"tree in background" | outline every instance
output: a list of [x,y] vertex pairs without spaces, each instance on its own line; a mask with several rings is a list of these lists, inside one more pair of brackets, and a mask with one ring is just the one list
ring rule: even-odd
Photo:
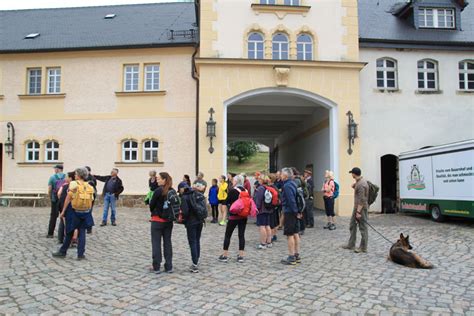
[[235,142],[231,142],[228,146],[228,151],[227,153],[229,157],[233,157],[237,158],[239,165],[253,156],[258,152],[258,145],[256,142],[250,141],[233,141]]

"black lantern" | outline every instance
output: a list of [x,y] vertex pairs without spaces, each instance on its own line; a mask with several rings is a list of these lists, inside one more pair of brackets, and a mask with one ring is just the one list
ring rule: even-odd
[[349,110],[346,114],[348,117],[348,130],[349,146],[348,153],[350,156],[353,152],[352,147],[354,145],[356,137],[357,139],[358,137],[358,124],[355,123],[352,112],[350,111]]
[[14,142],[15,136],[15,130],[13,124],[10,122],[7,123],[8,134],[7,139],[4,145],[5,147],[5,152],[9,155],[11,155],[11,158],[14,159],[14,148],[15,140]]
[[212,106],[208,112],[210,114],[210,118],[209,119],[206,123],[207,127],[207,134],[206,134],[210,139],[210,143],[209,152],[212,154],[214,151],[212,141],[216,136],[216,121],[214,121],[213,116],[213,115],[215,112]]

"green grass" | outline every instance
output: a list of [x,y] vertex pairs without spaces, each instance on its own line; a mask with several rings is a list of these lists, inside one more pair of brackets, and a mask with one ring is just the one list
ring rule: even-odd
[[235,173],[245,173],[248,175],[253,175],[257,171],[268,171],[269,155],[268,153],[258,153],[247,161],[239,164],[236,159],[229,158],[227,162],[228,172]]

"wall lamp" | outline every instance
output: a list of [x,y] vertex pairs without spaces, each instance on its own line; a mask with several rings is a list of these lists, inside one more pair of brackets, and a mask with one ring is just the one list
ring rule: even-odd
[[354,120],[353,115],[351,111],[349,111],[345,114],[348,116],[348,133],[349,145],[348,154],[350,155],[354,152],[352,148],[355,142],[355,139],[358,138],[358,125]]
[[7,124],[8,134],[7,139],[4,145],[5,147],[5,152],[9,155],[11,155],[11,158],[14,159],[14,155],[15,137],[15,131],[13,123],[9,122]]
[[213,116],[213,115],[215,112],[213,108],[211,107],[208,112],[210,115],[209,119],[206,123],[207,127],[207,137],[211,138],[210,139],[210,143],[209,152],[212,154],[214,152],[213,143],[212,144],[213,138],[217,137],[216,136],[216,121],[214,121]]

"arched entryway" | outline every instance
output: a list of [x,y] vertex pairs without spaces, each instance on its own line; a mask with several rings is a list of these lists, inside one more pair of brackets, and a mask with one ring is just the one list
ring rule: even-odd
[[388,154],[381,157],[381,187],[382,209],[382,213],[394,213],[398,211],[398,157],[392,154]]
[[[252,140],[270,146],[270,164],[274,170],[286,166],[293,166],[303,170],[307,165],[312,165],[314,169],[315,186],[317,190],[324,170],[331,169],[337,174],[339,165],[338,120],[337,105],[332,101],[308,91],[291,88],[264,88],[245,92],[229,99],[224,102],[223,152],[226,153],[226,145],[228,141],[237,140]],[[224,154],[223,169],[227,170],[227,158]]]

